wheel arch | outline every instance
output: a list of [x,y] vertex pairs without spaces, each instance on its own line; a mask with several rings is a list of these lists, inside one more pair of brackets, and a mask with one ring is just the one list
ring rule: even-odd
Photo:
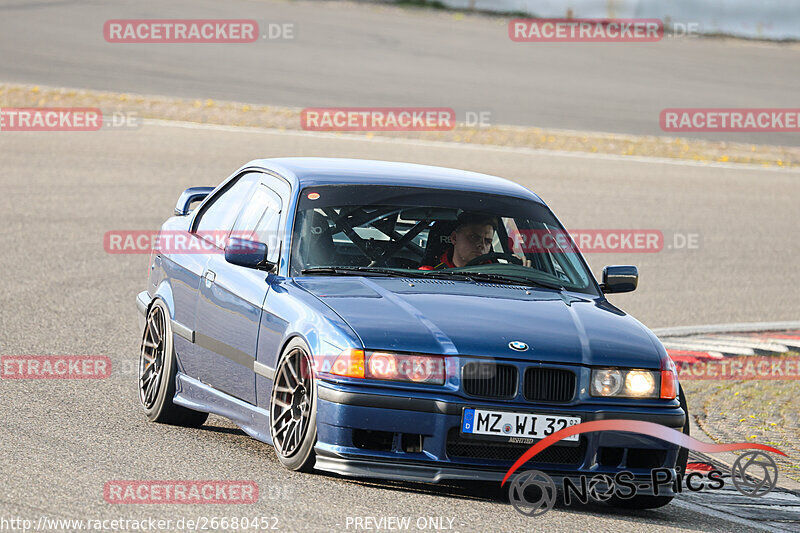
[[164,278],[158,286],[155,291],[150,302],[147,307],[146,311],[149,312],[156,300],[157,299],[161,299],[167,307],[170,319],[175,321],[175,309],[173,291],[172,287],[168,280]]

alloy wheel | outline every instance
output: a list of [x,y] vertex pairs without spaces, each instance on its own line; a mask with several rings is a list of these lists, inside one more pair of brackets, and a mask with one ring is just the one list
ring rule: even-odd
[[155,404],[157,399],[165,361],[165,345],[166,319],[162,308],[155,304],[148,315],[142,341],[139,364],[139,393],[141,402],[146,409],[151,409]]
[[307,356],[301,349],[294,349],[285,357],[276,375],[272,394],[271,411],[271,421],[273,442],[278,453],[287,458],[296,453],[302,444],[308,429],[312,401],[313,385],[311,367]]

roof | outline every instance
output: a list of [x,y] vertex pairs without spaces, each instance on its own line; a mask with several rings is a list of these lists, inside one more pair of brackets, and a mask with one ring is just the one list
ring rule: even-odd
[[293,182],[293,187],[297,189],[313,186],[340,184],[402,185],[413,187],[424,187],[481,192],[519,197],[543,203],[537,195],[521,185],[497,176],[443,167],[396,162],[339,158],[291,157],[253,160],[242,168],[258,167],[272,170]]

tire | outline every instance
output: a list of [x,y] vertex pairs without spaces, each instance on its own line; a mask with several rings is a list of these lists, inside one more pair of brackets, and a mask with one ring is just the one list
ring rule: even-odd
[[294,339],[285,347],[275,374],[270,404],[270,432],[277,457],[284,467],[292,471],[312,472],[315,461],[314,447],[317,437],[316,417],[317,403],[316,386],[311,359],[310,351],[300,339]]
[[[688,436],[690,433],[690,422],[689,413],[686,400],[682,386],[679,385],[679,399],[680,405],[686,414],[685,423],[682,432]],[[676,467],[680,472],[680,473],[685,475],[688,462],[689,450],[686,448],[680,448],[676,462]]]
[[177,369],[173,344],[173,336],[168,308],[162,300],[156,299],[148,311],[142,338],[139,361],[138,382],[139,399],[146,416],[152,422],[162,423],[187,427],[199,427],[207,420],[208,413],[196,411],[174,404],[172,400],[175,394],[175,385]]

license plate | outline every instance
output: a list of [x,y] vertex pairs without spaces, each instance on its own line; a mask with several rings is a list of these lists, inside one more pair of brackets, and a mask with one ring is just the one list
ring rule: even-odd
[[[461,432],[465,434],[497,436],[502,437],[518,437],[530,439],[540,439],[567,427],[581,423],[580,417],[572,417],[531,413],[523,413],[466,408],[463,412]],[[579,435],[572,435],[561,440],[574,442],[579,440]]]

